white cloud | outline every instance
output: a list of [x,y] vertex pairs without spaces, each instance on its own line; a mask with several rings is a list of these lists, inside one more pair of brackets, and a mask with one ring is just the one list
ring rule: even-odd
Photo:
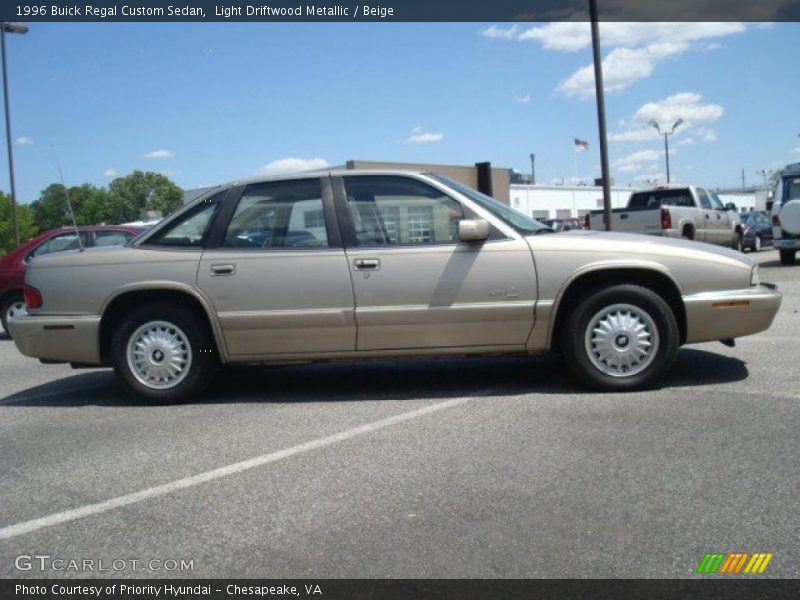
[[439,142],[444,139],[444,135],[441,133],[426,132],[420,127],[415,127],[412,131],[410,135],[406,138],[405,143],[415,144],[432,143]]
[[262,175],[275,175],[321,169],[328,167],[328,162],[322,158],[315,158],[307,159],[292,157],[288,157],[273,161],[265,165],[258,169],[257,174]]
[[34,140],[32,138],[25,136],[21,136],[17,138],[16,143],[19,145],[30,145],[34,144]]
[[695,140],[691,137],[689,137],[678,141],[675,145],[678,146],[684,146],[691,145],[695,143]]
[[[704,141],[713,141],[717,140],[715,131],[707,125],[720,119],[724,113],[724,107],[718,104],[704,103],[702,95],[690,92],[681,92],[667,97],[661,100],[646,103],[640,107],[628,121],[632,127],[626,131],[609,133],[608,139],[612,142],[633,142],[652,141],[659,137],[657,131],[649,124],[650,120],[654,120],[664,128],[670,128],[679,118],[684,122],[676,129],[676,136],[684,135],[698,125],[702,125],[696,129],[697,136]],[[676,142],[676,145],[688,145],[695,142],[695,138],[687,138]]]
[[633,121],[639,123],[648,123],[650,119],[654,119],[662,124],[673,124],[678,118],[689,124],[710,123],[719,119],[724,114],[724,109],[721,105],[713,104],[701,104],[702,95],[689,92],[681,92],[668,97],[660,101],[646,103],[637,110],[633,117]]
[[531,97],[528,95],[524,96],[516,96],[512,98],[513,102],[520,104],[526,104],[530,103]]
[[117,176],[118,172],[114,169],[108,169],[104,172],[104,176],[109,177],[113,177]]
[[164,149],[155,150],[150,152],[143,155],[144,158],[169,158],[175,156],[172,152]]
[[[649,149],[637,151],[617,159],[612,162],[611,167],[616,171],[625,173],[636,172],[640,171],[644,167],[643,163],[649,163],[660,159],[664,155],[663,151],[658,151]],[[670,154],[674,154],[671,150]]]
[[796,147],[791,151],[794,153],[800,153],[800,146]]
[[[602,46],[611,50],[603,60],[604,85],[607,92],[622,90],[637,81],[649,77],[660,63],[700,46],[701,41],[732,35],[746,30],[746,24],[737,22],[726,23],[690,22],[604,22],[599,25]],[[591,43],[590,23],[562,21],[521,29],[517,26],[505,29],[493,25],[482,32],[485,37],[538,42],[546,51],[573,52],[589,47]],[[592,65],[586,65],[559,83],[558,90],[565,94],[589,97],[594,94],[594,73]],[[712,42],[704,46],[711,50]]]
[[514,25],[508,28],[501,28],[493,25],[482,31],[481,34],[485,37],[499,39],[512,39],[516,37],[519,30],[518,25]]
[[718,43],[714,42],[716,43],[711,43],[706,45],[705,50],[708,51],[712,51],[717,50],[723,47],[722,44]]

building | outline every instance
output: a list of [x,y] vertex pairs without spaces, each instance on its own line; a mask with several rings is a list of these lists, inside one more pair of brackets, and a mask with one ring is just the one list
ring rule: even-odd
[[[509,193],[510,199],[510,206],[528,216],[539,219],[556,218],[584,217],[589,211],[603,209],[603,187],[587,186],[522,185],[511,184]],[[612,208],[621,208],[626,206],[629,197],[635,188],[627,187],[611,187],[611,200]]]

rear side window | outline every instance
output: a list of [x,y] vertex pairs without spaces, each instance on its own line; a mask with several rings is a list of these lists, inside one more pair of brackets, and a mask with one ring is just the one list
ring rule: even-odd
[[792,200],[796,200],[800,199],[800,178],[793,179],[786,179],[786,197],[785,201],[788,202]]
[[329,244],[319,179],[268,182],[248,186],[239,200],[236,210],[227,228],[223,247],[277,249],[294,249],[328,247]]
[[628,204],[628,208],[633,209],[654,209],[663,206],[672,206],[693,207],[694,205],[689,189],[672,189],[668,190],[656,190],[644,192],[637,192],[632,194]]
[[175,221],[148,239],[145,244],[181,248],[191,248],[202,247],[217,211],[227,191],[224,191],[202,201],[191,210],[183,214]]

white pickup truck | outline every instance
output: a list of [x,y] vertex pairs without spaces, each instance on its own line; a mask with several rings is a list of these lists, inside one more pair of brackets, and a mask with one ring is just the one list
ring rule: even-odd
[[[742,224],[733,204],[724,205],[714,192],[700,186],[664,186],[632,192],[626,208],[612,210],[612,231],[628,232],[679,238],[683,238],[742,249]],[[585,216],[586,229],[605,230],[603,210],[595,210]]]

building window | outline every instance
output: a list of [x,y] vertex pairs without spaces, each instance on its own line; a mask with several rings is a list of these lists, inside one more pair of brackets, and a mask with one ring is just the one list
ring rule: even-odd
[[433,207],[429,206],[418,206],[408,206],[408,242],[412,244],[422,244],[434,242],[432,231],[433,221]]
[[304,213],[304,224],[305,228],[325,227],[324,211],[321,209],[319,210],[309,210]]

